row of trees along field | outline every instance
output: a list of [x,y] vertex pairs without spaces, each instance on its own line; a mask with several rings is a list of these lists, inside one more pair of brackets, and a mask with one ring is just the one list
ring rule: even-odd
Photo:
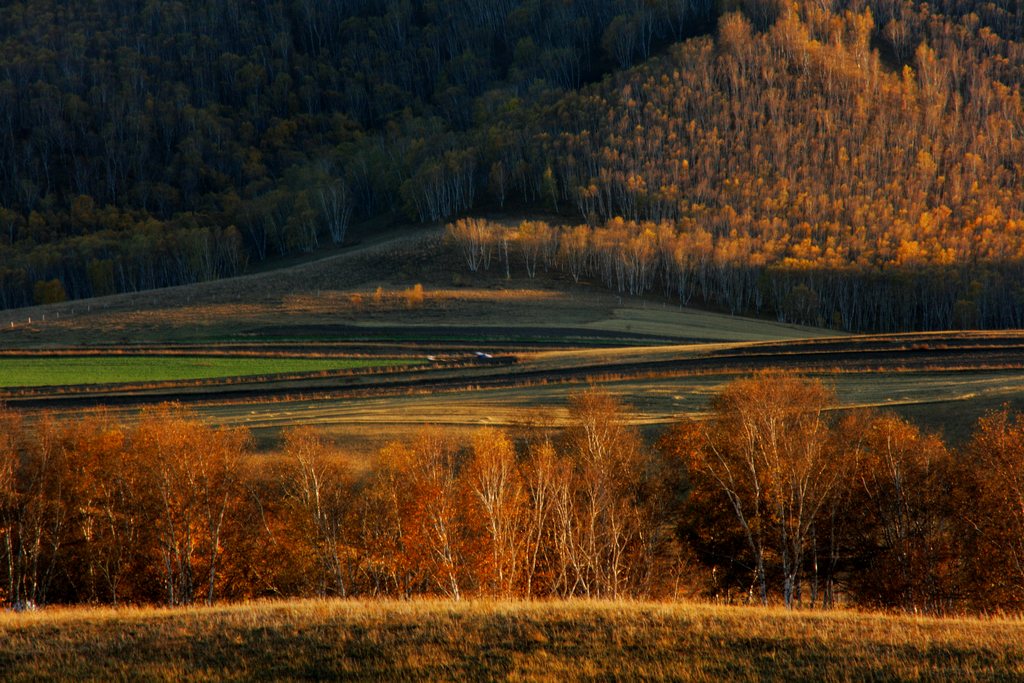
[[854,265],[837,260],[827,264],[800,263],[786,254],[788,244],[767,245],[746,234],[717,234],[690,218],[677,221],[627,221],[617,217],[593,226],[581,225],[554,226],[544,221],[526,220],[515,226],[473,218],[457,220],[447,226],[446,243],[459,254],[470,272],[494,270],[510,278],[513,273],[533,278],[541,271],[565,273],[578,283],[581,279],[598,281],[624,296],[662,295],[684,306],[694,304],[720,308],[734,314],[773,315],[781,322],[826,326],[849,331],[896,331],[961,328],[1024,327],[1024,261],[1015,259],[941,264],[922,262],[878,267]]
[[1000,410],[982,419],[968,443],[957,450],[892,414],[835,411],[835,396],[819,382],[769,373],[737,381],[717,395],[707,421],[678,423],[652,447],[627,425],[624,407],[595,389],[572,398],[570,424],[558,437],[483,428],[463,447],[438,428],[384,448],[376,465],[355,470],[308,428],[287,432],[280,456],[252,455],[247,432],[211,428],[176,406],[150,410],[129,426],[97,413],[71,424],[4,410],[0,442],[0,599],[14,606],[54,603],[185,604],[274,596],[619,597],[667,598],[698,595],[720,600],[811,607],[853,605],[945,612],[1024,608],[1024,464],[1024,417]]
[[[500,136],[485,123],[502,112],[546,99],[645,58],[667,42],[705,31],[714,23],[710,0],[581,0],[553,3],[537,0],[348,0],[344,2],[205,0],[167,3],[29,0],[0,8],[0,307],[32,304],[35,283],[59,279],[65,296],[82,297],[234,274],[249,259],[313,250],[323,242],[342,243],[350,220],[389,212],[397,205],[426,220],[468,209],[488,172],[481,146]],[[240,237],[226,254],[211,253],[222,229]],[[176,263],[166,272],[154,272],[151,263]]]

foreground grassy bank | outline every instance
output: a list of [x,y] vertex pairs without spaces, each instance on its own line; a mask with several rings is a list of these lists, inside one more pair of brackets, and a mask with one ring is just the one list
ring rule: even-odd
[[0,615],[0,669],[5,680],[138,678],[207,680],[267,678],[422,679],[481,679],[548,680],[616,678],[767,680],[1020,680],[1024,675],[1024,622],[1016,619],[939,619],[844,612],[787,613],[781,610],[684,604],[584,602],[514,603],[307,601],[182,610],[71,609]]

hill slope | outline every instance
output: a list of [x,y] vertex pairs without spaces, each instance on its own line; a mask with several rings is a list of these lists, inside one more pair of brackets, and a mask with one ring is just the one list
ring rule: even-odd
[[841,329],[895,331],[981,327],[1020,327],[1024,322],[1020,282],[1024,227],[1021,190],[1024,113],[1020,91],[1023,60],[1019,29],[985,16],[1006,29],[1000,37],[976,15],[938,15],[915,3],[902,3],[895,15],[890,3],[844,3],[824,12],[819,3],[798,3],[766,13],[724,14],[715,37],[690,40],[640,66],[568,95],[548,113],[539,142],[554,171],[552,197],[575,206],[597,229],[588,238],[596,263],[591,269],[611,284],[630,261],[647,259],[658,276],[648,283],[739,312],[770,310],[791,320],[816,320]]
[[[350,220],[404,211],[424,221],[472,208],[476,191],[487,187],[489,123],[498,112],[542,101],[647,57],[666,42],[707,30],[711,3],[592,0],[555,4],[535,0],[432,2],[417,0],[360,0],[326,4],[273,0],[256,4],[236,0],[166,3],[33,1],[0,6],[0,149],[0,308],[172,285],[238,273],[248,260],[315,250],[321,243],[343,243]],[[419,188],[440,185],[441,202],[422,203]]]
[[588,602],[512,603],[392,602],[292,602],[190,610],[60,610],[0,616],[0,665],[8,680],[143,678],[158,680],[234,680],[342,677],[348,680],[473,680],[510,677],[519,680],[579,680],[637,678],[660,680],[830,680],[900,679],[977,681],[1014,679],[1024,675],[1024,626],[1018,620],[934,619],[842,612],[804,612],[682,604]]

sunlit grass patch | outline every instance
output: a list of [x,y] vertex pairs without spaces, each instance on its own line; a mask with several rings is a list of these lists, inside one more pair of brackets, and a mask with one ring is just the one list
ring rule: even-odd
[[0,357],[0,387],[62,386],[67,385],[141,383],[213,379],[231,377],[291,374],[409,365],[422,362],[416,359],[384,358],[311,358],[200,356],[147,356],[114,355],[102,356]]
[[595,679],[700,680],[1019,680],[1024,674],[1024,624],[1019,619],[929,618],[853,612],[789,612],[776,608],[727,607],[699,604],[574,601],[531,602],[414,600],[410,601],[298,601],[187,609],[62,609],[20,614],[0,614],[0,668],[10,680],[124,678],[238,680],[257,678],[340,678],[366,680],[578,680]]

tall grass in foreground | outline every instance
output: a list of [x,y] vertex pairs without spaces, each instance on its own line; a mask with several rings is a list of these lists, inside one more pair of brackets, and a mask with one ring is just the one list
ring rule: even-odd
[[725,607],[701,604],[606,602],[301,601],[187,609],[55,609],[32,613],[0,614],[0,674],[6,681],[47,678],[107,680],[118,678],[217,680],[338,678],[351,679],[474,679],[549,680],[627,678],[698,680],[1017,680],[1024,678],[1024,622],[1018,619],[930,618],[850,612],[792,612],[771,608]]

